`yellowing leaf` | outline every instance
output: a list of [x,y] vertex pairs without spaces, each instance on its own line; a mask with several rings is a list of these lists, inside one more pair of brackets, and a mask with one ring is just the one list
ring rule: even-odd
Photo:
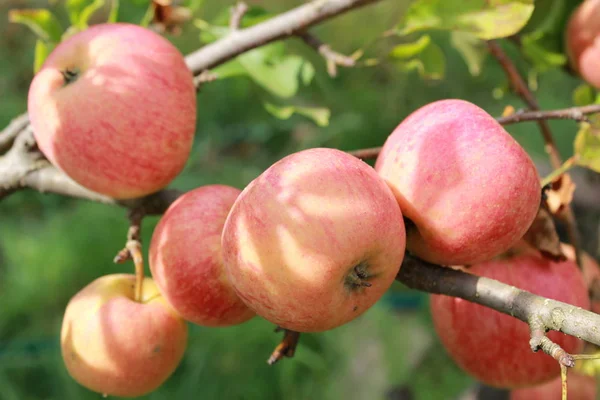
[[290,118],[295,113],[302,115],[313,120],[319,126],[328,126],[331,112],[328,108],[320,107],[310,107],[286,106],[278,106],[271,103],[265,103],[264,105],[266,110],[275,117],[284,120]]
[[22,10],[13,10],[9,11],[9,21],[15,23],[20,23],[29,27],[38,37],[46,42],[51,42],[56,43],[60,42],[63,29],[55,16],[48,9],[24,9]]
[[418,31],[430,29],[436,29],[467,32],[471,33],[482,39],[488,40],[513,35],[523,28],[533,13],[534,7],[534,0],[418,0],[413,2],[407,11],[403,20],[398,27],[399,33],[403,35]]
[[574,149],[578,165],[589,168],[597,172],[600,172],[600,126],[594,126],[588,123],[582,123],[579,131],[575,139],[574,145]]

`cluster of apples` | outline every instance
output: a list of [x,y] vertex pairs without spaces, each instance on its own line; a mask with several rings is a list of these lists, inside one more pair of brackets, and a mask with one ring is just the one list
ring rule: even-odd
[[[134,277],[123,273],[98,278],[71,299],[64,316],[61,338],[63,359],[74,380],[95,391],[117,396],[138,396],[155,389],[167,379],[181,361],[187,342],[187,321],[204,326],[228,326],[242,323],[257,315],[281,327],[298,332],[321,332],[348,323],[369,309],[389,289],[401,266],[406,249],[427,261],[448,265],[475,265],[470,270],[526,288],[536,279],[555,289],[538,294],[585,306],[584,296],[569,297],[579,283],[575,268],[559,268],[541,260],[508,268],[505,261],[489,261],[518,243],[538,213],[541,191],[536,169],[525,151],[488,113],[470,102],[452,99],[434,102],[415,111],[398,126],[388,138],[374,168],[341,150],[321,148],[304,150],[284,157],[241,190],[223,185],[209,185],[187,192],[171,205],[157,225],[150,244],[149,263],[153,278],[145,278],[140,301],[134,301]],[[164,188],[182,169],[191,150],[196,120],[196,100],[192,76],[178,50],[159,35],[138,26],[123,24],[105,24],[92,27],[67,39],[55,49],[31,84],[28,107],[38,146],[51,162],[84,187],[120,200],[142,196]],[[555,370],[545,358],[532,369],[516,365],[526,359],[517,343],[527,344],[525,326],[513,329],[515,322],[472,307],[479,307],[441,296],[431,301],[437,330],[454,358],[470,373],[502,385],[514,382],[514,374],[529,374],[539,380]],[[556,340],[571,351],[577,339]]]

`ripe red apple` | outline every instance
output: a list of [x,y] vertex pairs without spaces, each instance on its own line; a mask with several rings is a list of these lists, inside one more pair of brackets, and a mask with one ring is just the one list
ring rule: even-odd
[[[560,376],[550,381],[536,386],[518,389],[511,391],[510,400],[562,400],[562,384]],[[567,377],[567,396],[568,400],[595,400],[597,391],[596,379],[594,377],[583,375],[569,370]]]
[[[457,298],[440,295],[432,295],[430,304],[435,329],[448,353],[461,368],[472,376],[488,385],[497,387],[514,388],[542,383],[559,375],[560,371],[559,365],[554,359],[540,351],[533,353],[529,347],[530,333],[528,325],[520,320],[485,307]],[[528,291],[538,295],[588,309],[590,304],[584,279],[576,264],[570,261],[555,263],[543,258],[539,253],[526,250],[520,253],[480,263],[469,268],[468,272],[500,281]],[[549,331],[547,336],[569,353],[580,352],[583,342],[577,338],[554,331]]]
[[600,89],[600,44],[600,0],[586,0],[578,6],[569,18],[565,32],[565,44],[566,50],[570,63],[574,70],[580,74],[583,79],[596,88]]
[[387,139],[374,167],[391,187],[405,216],[415,224],[407,225],[407,249],[424,260],[445,265],[471,264],[489,259],[508,249],[523,236],[536,216],[540,202],[541,190],[535,166],[523,148],[486,112],[474,104],[459,99],[437,101],[420,108],[405,119]]
[[[586,252],[582,252],[582,270],[585,282],[586,282],[590,295],[598,296],[600,293],[593,294],[593,290],[597,291],[600,286],[600,266],[592,256]],[[561,244],[562,251],[569,260],[575,262],[575,251],[572,245],[566,244]],[[591,300],[591,311],[600,314],[600,300],[593,298]]]
[[223,255],[227,273],[238,295],[260,316],[282,327],[299,332],[316,332],[335,328],[357,317],[373,305],[392,284],[404,257],[405,233],[402,214],[389,188],[370,166],[344,152],[333,149],[318,148],[303,151],[287,156],[273,165],[247,186],[237,199],[226,221],[222,237]]
[[52,163],[81,185],[96,192],[120,199],[142,196],[162,189],[183,169],[192,146],[196,120],[196,97],[192,74],[186,65],[182,54],[168,41],[150,30],[134,25],[120,23],[95,25],[70,37],[56,47],[32,81],[28,98],[28,110],[35,137],[40,149]]
[[153,277],[162,294],[178,313],[187,320],[203,326],[224,326],[238,324],[250,319],[255,315],[239,298],[226,277],[221,254],[221,236],[224,223],[231,208],[240,193],[239,189],[222,185],[209,185],[185,193],[170,206],[157,225],[153,234],[149,251],[149,262]]
[[152,279],[146,278],[143,284],[143,294],[141,302],[134,301],[135,276],[127,274],[114,274],[98,278],[75,295],[67,306],[62,325],[61,338],[62,356],[69,374],[82,385],[91,390],[113,396],[134,397],[143,395],[156,389],[171,375],[182,359],[187,343],[187,324],[168,304],[160,294]]

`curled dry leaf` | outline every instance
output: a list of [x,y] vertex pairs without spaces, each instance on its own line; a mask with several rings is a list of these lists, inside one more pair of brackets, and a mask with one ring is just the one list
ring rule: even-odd
[[538,249],[543,256],[555,262],[564,261],[566,258],[562,251],[559,237],[551,214],[544,204],[540,208],[537,215],[529,229],[523,238],[527,243],[536,249]]
[[172,0],[153,0],[152,5],[154,9],[154,14],[152,22],[152,27],[161,33],[165,32],[171,34],[176,35],[180,34],[182,25],[184,24],[192,18],[192,13],[190,9],[186,7],[178,6],[174,5]]
[[559,215],[564,211],[566,206],[572,202],[575,189],[575,184],[568,174],[564,174],[551,183],[551,187],[546,193],[546,203],[551,214],[555,216]]

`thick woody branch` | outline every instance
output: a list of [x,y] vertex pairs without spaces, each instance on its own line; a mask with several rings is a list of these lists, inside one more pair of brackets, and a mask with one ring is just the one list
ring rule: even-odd
[[189,68],[196,74],[221,64],[247,51],[271,42],[295,36],[303,32],[308,28],[328,19],[353,9],[380,1],[381,0],[314,0],[289,11],[274,17],[264,22],[248,28],[237,30],[222,39],[207,45],[187,56],[186,61]]
[[478,276],[457,270],[432,264],[419,259],[407,253],[396,279],[411,288],[434,294],[441,294],[461,298],[493,309],[516,318],[527,323],[536,319],[547,329],[559,331],[582,339],[600,346],[600,315],[591,312],[565,303],[545,298],[492,279]]
[[[499,63],[503,69],[511,84],[515,93],[521,97],[531,110],[535,112],[540,110],[539,104],[512,61],[498,44],[494,41],[487,41],[488,47],[490,52]],[[545,149],[549,156],[551,164],[555,170],[560,168],[563,163],[548,123],[545,119],[538,119],[537,122],[545,143]],[[581,267],[581,249],[578,230],[574,214],[571,207],[567,204],[564,209],[563,216],[567,226],[567,232],[569,240],[575,249],[577,264]]]

